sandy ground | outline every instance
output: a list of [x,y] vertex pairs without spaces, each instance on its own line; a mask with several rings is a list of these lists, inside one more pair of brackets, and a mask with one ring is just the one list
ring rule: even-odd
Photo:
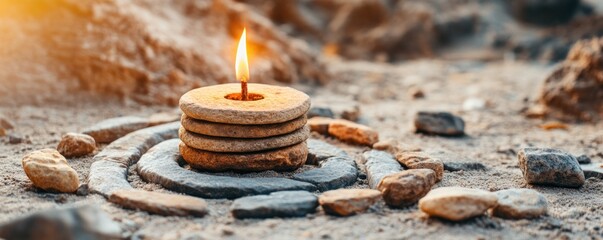
[[[364,63],[332,63],[331,67],[336,77],[327,87],[294,86],[309,93],[315,102],[337,101],[351,104],[359,103],[362,113],[360,121],[379,130],[381,139],[393,138],[441,157],[445,161],[474,161],[482,163],[488,167],[487,171],[446,172],[443,181],[436,186],[461,186],[491,190],[524,187],[536,189],[547,197],[549,204],[549,215],[539,219],[514,221],[490,217],[480,217],[466,222],[454,223],[428,218],[414,206],[403,209],[390,209],[381,202],[366,213],[346,218],[328,216],[321,210],[305,218],[252,220],[235,220],[229,213],[230,200],[208,200],[210,214],[202,218],[164,217],[131,210],[126,210],[107,202],[99,195],[82,196],[47,193],[34,189],[21,168],[21,158],[28,152],[46,147],[55,148],[63,133],[77,131],[106,118],[127,115],[147,116],[170,108],[142,106],[109,101],[93,102],[77,99],[69,103],[50,103],[43,105],[11,107],[0,104],[0,111],[17,126],[8,133],[26,136],[31,143],[9,144],[7,137],[0,138],[0,223],[30,212],[57,207],[66,204],[98,204],[126,229],[130,237],[149,239],[422,239],[580,239],[603,238],[602,220],[603,212],[603,181],[590,178],[581,189],[527,186],[524,182],[517,164],[516,151],[523,146],[540,146],[558,148],[577,154],[587,154],[596,162],[603,162],[603,123],[586,125],[571,124],[568,130],[545,131],[538,127],[544,120],[525,119],[519,112],[535,97],[541,81],[550,70],[550,66],[518,63],[444,62],[427,60],[391,65]],[[467,138],[445,138],[413,134],[412,117],[417,110],[444,110],[459,114],[466,122]],[[93,157],[68,160],[82,180],[86,179]],[[467,112],[462,111],[462,102],[471,96],[488,101],[487,109]],[[165,192],[159,185],[145,183],[131,170],[129,179],[136,188]],[[333,139],[325,139],[359,158],[365,148],[346,145]],[[406,91],[413,86],[419,86],[425,93],[425,99],[413,100]],[[354,187],[367,188],[366,183],[361,181]]]

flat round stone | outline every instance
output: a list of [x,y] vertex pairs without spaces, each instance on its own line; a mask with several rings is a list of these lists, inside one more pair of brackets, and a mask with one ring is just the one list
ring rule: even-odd
[[200,120],[195,119],[183,114],[181,119],[182,127],[188,131],[195,133],[211,136],[220,137],[243,138],[261,138],[281,135],[290,133],[301,128],[306,124],[307,120],[305,115],[302,116],[287,122],[270,124],[252,125],[218,123]]
[[180,128],[179,135],[180,139],[188,146],[196,149],[214,152],[242,153],[245,152],[255,152],[280,148],[297,144],[303,142],[309,138],[310,134],[309,127],[305,126],[304,127],[288,134],[264,138],[251,139],[235,138],[213,137],[190,132],[183,128]]
[[308,95],[302,92],[289,87],[284,87],[261,84],[248,84],[248,89],[249,93],[262,95],[263,99],[250,101],[244,101],[227,99],[226,96],[233,93],[240,93],[241,89],[240,84],[234,83],[197,88],[186,93],[180,98],[180,107],[184,114],[195,119],[203,120],[213,122],[233,124],[269,124],[286,122],[297,118],[305,114],[310,109],[310,99]]
[[308,153],[308,149],[305,142],[300,143],[292,146],[266,151],[251,153],[219,153],[194,149],[181,142],[179,145],[180,152],[183,158],[191,167],[204,170],[215,171],[224,171],[228,170],[245,171],[262,171],[266,170],[285,171],[289,171],[297,169],[305,163]]

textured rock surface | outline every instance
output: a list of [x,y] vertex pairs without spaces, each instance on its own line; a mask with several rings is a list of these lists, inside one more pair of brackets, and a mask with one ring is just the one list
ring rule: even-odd
[[343,216],[348,216],[364,212],[381,198],[381,194],[379,191],[370,189],[340,189],[336,190],[333,190],[322,193],[319,197],[319,202],[325,212],[332,215]]
[[535,190],[529,189],[509,189],[496,192],[498,199],[498,204],[492,211],[493,215],[503,218],[514,219],[535,218],[543,215],[547,213],[547,201],[544,195]]
[[307,113],[306,114],[308,118],[318,117],[333,118],[335,117],[335,115],[331,108],[327,107],[311,107]]
[[178,148],[180,141],[177,139],[172,139],[161,143],[149,150],[140,160],[137,165],[137,173],[146,181],[159,184],[170,190],[204,198],[227,198],[231,199],[249,195],[266,194],[277,191],[298,190],[315,191],[316,187],[309,183],[282,178],[250,178],[219,176],[194,172],[180,167],[184,162],[181,158]]
[[436,158],[430,156],[426,153],[420,152],[399,152],[396,156],[397,160],[406,167],[410,169],[418,169],[425,168],[433,170],[436,173],[437,181],[439,181],[443,178],[444,166],[443,162]]
[[58,144],[57,149],[60,154],[68,158],[73,157],[79,157],[87,155],[93,153],[96,149],[96,144],[95,140],[91,136],[83,134],[73,133],[66,133],[62,138],[60,143]]
[[65,158],[57,151],[53,149],[44,149],[29,153],[23,157],[22,162],[23,168],[28,178],[33,182],[34,186],[45,190],[71,193],[76,191],[79,185],[79,179],[76,171],[69,166]]
[[337,189],[349,186],[355,183],[358,176],[358,171],[355,163],[353,159],[346,155],[343,157],[331,157],[319,163],[319,168],[310,170],[293,175],[293,179],[314,184],[316,185],[319,191],[325,191],[333,189]]
[[575,157],[579,164],[589,164],[591,163],[591,159],[586,155],[582,154],[584,155],[575,156]]
[[375,189],[379,186],[378,185],[384,177],[393,174],[403,171],[403,167],[400,164],[392,155],[388,153],[383,151],[371,150],[363,153],[363,159],[366,170],[368,181],[369,187]]
[[398,173],[386,176],[382,179],[377,188],[378,190],[382,192],[384,200],[389,206],[396,207],[406,207],[415,204],[418,200],[424,196],[430,191],[432,186],[436,183],[436,175],[434,171],[430,169],[409,169]]
[[444,167],[444,170],[453,172],[458,171],[482,171],[487,169],[487,167],[481,163],[477,162],[445,162],[443,163]]
[[145,118],[133,116],[128,116],[124,117],[120,117],[108,119],[104,120],[93,125],[83,130],[82,133],[93,137],[97,143],[109,143],[117,139],[137,130],[151,126],[149,120]]
[[290,133],[303,127],[307,121],[305,114],[301,117],[282,123],[255,125],[249,125],[227,124],[204,121],[191,118],[183,114],[182,116],[181,123],[183,128],[190,132],[196,133],[209,136],[237,138],[262,138],[281,135]]
[[282,148],[250,153],[221,153],[205,151],[192,148],[187,146],[182,141],[179,145],[180,152],[183,158],[190,166],[201,170],[216,171],[220,171],[233,170],[246,172],[255,171],[273,170],[278,171],[291,171],[303,166],[307,158],[308,153],[308,149],[305,142]]
[[495,207],[498,201],[496,194],[484,190],[456,187],[440,187],[429,192],[426,196],[419,200],[419,208],[428,215],[442,218],[453,221],[460,221],[482,215],[490,208]]
[[305,126],[304,127],[288,134],[263,138],[252,139],[250,138],[245,139],[241,138],[236,139],[232,138],[214,137],[189,132],[180,127],[179,134],[180,139],[188,146],[196,149],[217,152],[227,152],[231,153],[252,152],[275,149],[298,144],[307,140],[310,136],[310,132],[309,127]]
[[371,147],[375,143],[377,142],[379,137],[378,132],[367,126],[355,123],[350,121],[339,119],[329,123],[328,131],[329,135],[333,136],[342,141]]
[[585,181],[585,176],[579,164],[573,155],[556,149],[540,148],[523,148],[518,153],[519,166],[527,183],[532,184],[538,184],[565,187],[579,187],[583,185]]
[[580,165],[580,166],[583,171],[585,178],[589,178],[593,177],[596,178],[603,179],[603,164],[599,163],[594,163],[590,164]]
[[109,215],[96,206],[88,205],[82,206],[74,206],[62,207],[58,209],[53,209],[35,213],[15,219],[0,225],[0,238],[5,239],[35,240],[38,239],[52,240],[75,239],[122,239],[122,230],[119,224],[113,221]]
[[309,119],[307,123],[310,128],[312,132],[316,132],[324,135],[328,135],[329,133],[328,128],[329,130],[329,124],[334,121],[337,121],[335,120],[330,118],[322,117],[313,117]]
[[142,155],[151,147],[167,139],[177,138],[180,122],[174,122],[139,130],[131,133],[113,142],[107,146],[93,158],[94,162],[90,168],[90,172],[88,176],[88,184],[91,192],[100,194],[107,198],[114,191],[122,189],[130,189],[132,188],[126,178],[129,166],[137,162]]
[[556,0],[542,1],[520,0],[509,0],[511,1],[506,1],[513,16],[518,20],[531,24],[546,26],[554,25],[564,23],[570,20],[578,10],[580,5],[580,0]]
[[315,211],[318,205],[318,198],[311,193],[306,191],[282,191],[278,192],[274,192],[269,195],[262,195],[239,198],[234,201],[230,210],[233,216],[240,219],[247,218],[261,218],[284,217],[302,217]]
[[312,139],[307,139],[308,153],[308,158],[305,164],[309,164],[318,165],[322,161],[332,157],[349,157],[347,153],[341,149],[333,145],[327,143],[323,141]]
[[180,107],[184,113],[191,118],[220,123],[237,124],[269,124],[286,122],[297,118],[305,114],[310,109],[310,99],[308,95],[292,88],[261,84],[248,84],[249,93],[261,94],[263,99],[251,101],[245,101],[231,100],[224,97],[232,93],[238,93],[242,90],[240,84],[233,83],[205,87],[192,90],[183,95],[180,100]]
[[595,121],[603,119],[603,104],[600,99],[603,99],[603,38],[594,38],[596,39],[579,41],[572,47],[566,59],[551,75],[546,78],[542,91],[539,98],[539,102],[547,107],[546,111],[550,116],[566,120]]
[[448,136],[461,136],[465,134],[464,129],[465,125],[463,120],[459,117],[447,112],[418,112],[414,119],[414,124],[417,132],[437,135]]
[[203,216],[208,213],[207,204],[203,199],[182,195],[146,191],[135,189],[128,189],[126,190],[119,190],[114,192],[109,196],[108,200],[123,207],[131,209],[138,209],[156,214],[170,216],[194,216],[198,217]]

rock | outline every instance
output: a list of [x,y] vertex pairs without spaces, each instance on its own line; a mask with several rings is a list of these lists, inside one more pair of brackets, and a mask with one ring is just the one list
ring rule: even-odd
[[574,121],[597,121],[603,119],[603,104],[600,103],[603,98],[603,38],[596,38],[591,40],[584,40],[576,42],[567,56],[566,60],[562,63],[546,78],[536,106],[542,105],[546,107],[546,115],[563,120]]
[[177,110],[172,111],[156,113],[148,117],[148,121],[150,126],[154,126],[159,125],[166,123],[178,121],[181,119],[182,113],[179,109],[175,109]]
[[179,145],[180,152],[183,158],[191,167],[202,170],[213,171],[221,171],[232,170],[246,172],[271,170],[278,171],[291,171],[299,168],[304,165],[308,154],[308,149],[305,142],[286,147],[275,149],[249,153],[223,153],[200,150],[192,148],[181,142]]
[[379,137],[377,132],[371,128],[367,126],[359,124],[349,121],[340,119],[334,121],[329,124],[328,131],[329,135],[333,136],[342,141],[371,147],[375,143],[377,142]]
[[363,157],[365,168],[367,175],[369,187],[375,190],[384,177],[390,175],[398,173],[404,170],[398,161],[390,154],[386,152],[373,150],[363,153]]
[[24,156],[22,160],[23,169],[28,177],[33,183],[33,185],[44,190],[71,193],[76,191],[79,185],[78,173],[68,165],[66,159],[57,151],[53,149],[44,149],[32,152]]
[[68,158],[85,156],[92,153],[96,150],[96,144],[95,140],[91,136],[83,134],[73,133],[67,133],[62,137],[61,141],[57,147],[57,150],[64,156]]
[[6,130],[4,128],[0,127],[0,137],[2,137],[6,136]]
[[404,207],[409,206],[415,203],[429,192],[431,188],[436,182],[436,175],[434,171],[430,169],[409,169],[401,172],[386,176],[382,179],[377,188],[381,192],[386,203],[392,207]]
[[376,150],[382,150],[394,155],[400,152],[406,152],[410,151],[411,152],[422,151],[422,149],[418,147],[410,145],[405,144],[393,139],[389,139],[385,140],[382,140],[374,144],[373,144],[372,148]]
[[429,134],[439,135],[446,136],[460,136],[464,135],[464,121],[459,117],[447,112],[418,112],[414,120],[414,124],[417,132]]
[[301,128],[306,124],[307,120],[305,115],[287,122],[271,124],[251,125],[226,124],[222,123],[217,123],[193,119],[183,114],[181,119],[182,127],[188,131],[191,132],[209,136],[219,137],[240,138],[262,138],[281,135],[291,133]]
[[240,219],[249,218],[262,218],[285,217],[302,217],[315,211],[318,205],[318,198],[311,193],[306,191],[283,191],[279,192],[274,192],[269,195],[262,195],[239,198],[234,201],[230,210],[233,216]]
[[465,111],[470,111],[481,110],[485,108],[486,106],[486,101],[480,98],[468,98],[463,102],[462,109]]
[[569,128],[570,127],[566,124],[561,122],[555,121],[550,121],[539,125],[539,127],[543,129],[548,131],[558,129],[564,130],[568,130]]
[[573,155],[567,153],[557,149],[539,148],[523,148],[518,152],[519,166],[527,183],[539,185],[549,185],[563,187],[579,187],[583,185],[585,181],[585,176],[578,162]]
[[268,177],[264,178],[260,177],[232,177],[200,173],[184,169],[181,165],[185,164],[179,152],[178,147],[180,140],[174,139],[162,142],[145,153],[137,164],[137,171],[141,178],[148,182],[159,184],[165,188],[174,191],[204,198],[226,198],[231,199],[245,196],[263,194],[280,191],[296,190],[315,191],[317,187],[309,183],[284,178]]
[[146,118],[131,116],[126,116],[124,117],[120,117],[107,119],[97,123],[83,130],[82,133],[93,137],[97,143],[109,143],[127,134],[143,128],[150,127],[149,122]]
[[481,163],[477,162],[445,162],[443,163],[444,167],[444,170],[453,172],[462,170],[465,171],[482,171],[487,169],[486,166]]
[[263,138],[228,138],[207,136],[190,132],[183,128],[180,128],[179,133],[180,140],[188,146],[195,149],[223,153],[240,153],[255,152],[280,148],[299,144],[307,140],[310,136],[310,131],[309,127],[305,126],[302,128],[288,134]]
[[319,117],[331,118],[335,118],[335,115],[331,109],[332,108],[324,107],[311,107],[309,111],[306,114],[308,118]]
[[357,105],[353,105],[353,107],[351,108],[347,108],[342,110],[341,114],[340,114],[342,119],[343,119],[354,122],[358,120],[360,116],[360,107]]
[[337,190],[333,190],[322,193],[319,197],[319,202],[323,209],[327,214],[339,216],[348,216],[360,213],[365,211],[374,204],[381,198],[381,192],[370,189],[339,189]]
[[580,155],[575,157],[579,164],[590,164],[591,162],[591,160],[587,155],[583,154],[584,155]]
[[586,179],[591,178],[596,178],[603,179],[603,164],[597,163],[593,164],[589,164],[581,165],[580,166],[583,171],[584,175]]
[[312,139],[307,139],[308,153],[308,158],[306,164],[318,165],[322,161],[332,157],[349,157],[347,153],[341,149],[323,141]]
[[289,87],[283,87],[271,85],[252,83],[248,84],[249,92],[262,94],[262,98],[258,100],[248,101],[240,101],[233,105],[233,101],[238,101],[225,98],[229,94],[241,92],[241,86],[237,83],[216,85],[194,89],[184,94],[180,99],[180,108],[187,116],[196,119],[219,123],[238,124],[269,124],[286,122],[297,118],[305,114],[310,108],[310,97],[304,93]]
[[118,223],[114,222],[109,215],[100,209],[100,207],[91,205],[84,205],[82,206],[74,206],[62,207],[55,209],[46,210],[8,221],[0,226],[0,238],[5,239],[11,239],[32,240],[39,239],[52,240],[75,239],[122,239],[121,228]]
[[5,129],[10,130],[14,128],[14,126],[9,120],[2,116],[0,116],[0,128],[4,128]]
[[498,205],[494,207],[492,212],[494,216],[510,219],[518,219],[535,218],[543,215],[547,213],[547,201],[544,195],[543,195],[537,191],[530,189],[509,189],[496,192],[498,199]]
[[415,87],[410,87],[408,91],[408,95],[413,99],[425,98],[425,94],[421,88]]
[[132,189],[125,190],[119,190],[112,193],[108,199],[111,202],[126,208],[133,209],[138,209],[152,213],[167,216],[191,216],[200,217],[207,214],[207,204],[203,199],[182,195],[171,194]]
[[128,167],[137,162],[140,157],[151,147],[167,139],[177,138],[180,126],[180,122],[174,122],[135,131],[113,142],[107,146],[93,158],[94,162],[91,166],[88,176],[88,184],[91,192],[100,194],[108,198],[114,191],[122,189],[131,189],[132,187],[127,180]]
[[330,118],[320,117],[315,117],[308,119],[307,123],[310,128],[312,132],[316,132],[320,134],[327,135],[328,135],[329,131],[329,124],[335,120]]
[[432,157],[425,153],[419,152],[401,152],[395,155],[398,162],[402,163],[406,168],[413,169],[418,169],[425,168],[433,170],[436,174],[436,178],[438,182],[442,180],[444,171],[444,165],[442,161],[436,158]]
[[333,189],[337,189],[349,186],[355,183],[358,176],[358,171],[354,160],[346,154],[345,156],[334,156],[320,162],[320,168],[317,168],[293,175],[293,179],[300,181],[312,183],[317,187],[319,191],[325,191]]
[[21,135],[15,134],[9,134],[8,136],[8,140],[9,144],[20,144],[24,142],[25,142],[25,140]]
[[89,188],[87,183],[82,183],[84,184],[81,184],[78,188],[75,193],[77,194],[75,195],[82,196],[87,196],[89,193]]
[[489,209],[496,206],[498,200],[496,194],[484,190],[456,187],[440,187],[429,192],[426,196],[419,200],[419,208],[424,212],[431,216],[438,217],[453,221],[460,221],[482,215]]
[[512,0],[505,2],[509,5],[509,9],[514,17],[516,19],[523,22],[544,26],[550,26],[568,22],[574,15],[580,5],[580,0],[548,0],[544,1],[524,0]]

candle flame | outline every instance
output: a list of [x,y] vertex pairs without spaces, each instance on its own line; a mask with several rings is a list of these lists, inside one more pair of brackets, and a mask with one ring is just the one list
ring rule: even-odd
[[249,70],[247,54],[246,43],[246,29],[244,29],[238,44],[236,59],[235,67],[236,73],[236,78],[242,82],[247,82],[249,78]]

